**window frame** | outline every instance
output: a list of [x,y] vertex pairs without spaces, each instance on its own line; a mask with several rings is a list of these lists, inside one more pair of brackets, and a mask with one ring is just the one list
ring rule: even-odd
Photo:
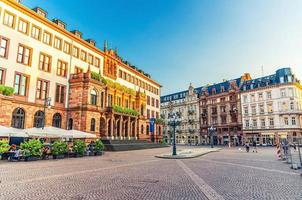
[[[42,42],[47,45],[52,46],[53,34],[45,30],[43,31]],[[49,34],[49,39],[50,37],[49,42],[50,43],[48,43],[44,41],[45,39],[45,34]]]
[[[39,65],[38,67],[40,71],[48,72],[49,73],[51,72],[52,64],[52,56],[47,54],[43,52],[40,52],[39,58],[39,62],[38,66]],[[48,57],[49,59],[48,68],[50,69],[46,70],[45,69],[45,57]],[[43,62],[43,66],[41,69],[41,56],[44,56]]]
[[[3,21],[3,25],[7,26],[7,27],[15,29],[16,25],[16,15],[13,13],[7,10],[4,10]],[[11,27],[10,25],[5,23],[5,18],[6,14],[13,16],[13,23]]]
[[[31,66],[32,62],[32,58],[33,50],[32,48],[23,44],[19,43],[17,51],[17,56],[16,61],[17,63],[22,64],[26,66]],[[24,60],[25,56],[25,50],[28,49],[29,51],[29,57],[28,64],[24,63],[25,59]],[[22,56],[22,60],[20,63],[18,60],[20,54],[19,53],[19,48],[22,47],[23,49]]]
[[[19,16],[17,31],[23,34],[28,35],[29,35],[30,22],[20,17]],[[23,30],[20,30],[20,24],[21,22],[26,24],[26,30],[24,33]]]
[[[55,94],[55,103],[60,104],[65,104],[66,98],[66,89],[67,89],[66,85],[61,85],[63,84],[56,83]],[[60,88],[59,90],[59,94],[57,94],[57,90],[58,86]],[[64,88],[64,94],[62,97],[62,88]],[[63,97],[63,101],[62,103],[62,99]],[[56,98],[58,97],[59,99]]]
[[[64,41],[63,48],[63,52],[69,55],[71,55],[71,48],[72,50],[71,45],[72,47],[71,43],[70,43],[66,41]],[[66,44],[69,45],[68,52],[65,50],[65,46]]]
[[6,40],[6,42],[5,55],[4,56],[0,55],[0,58],[4,58],[7,59],[9,54],[10,39],[7,38],[0,35],[0,48],[1,50],[1,46],[2,40]]
[[[56,49],[61,51],[62,50],[63,40],[63,39],[57,36],[54,36],[53,47]],[[56,41],[60,41],[60,45],[58,48],[56,45]]]
[[[76,58],[79,58],[80,50],[80,48],[75,46],[72,46],[72,56]],[[74,49],[77,49],[77,55],[74,55],[74,51],[75,53]]]
[[[39,78],[37,78],[36,90],[36,94],[35,98],[39,100],[44,100],[49,97],[50,81],[48,80],[43,79]],[[45,93],[45,97],[42,97],[43,91],[43,84],[46,84],[46,88],[47,86]],[[38,85],[39,81],[41,81],[41,86],[39,90],[38,92]],[[39,91],[39,96],[38,98],[38,93]]]
[[[85,62],[87,61],[87,55],[88,55],[86,51],[81,49],[80,56],[80,60],[81,60]],[[82,55],[86,55],[85,56],[83,59]]]
[[[41,41],[41,40],[42,36],[41,38],[42,32],[42,28],[34,24],[32,24],[31,28],[31,32],[30,37],[39,41]],[[38,30],[39,30],[38,38],[34,37],[33,36],[33,30],[34,28]]]
[[[67,77],[68,69],[67,70],[68,66],[68,63],[62,60],[58,59],[57,66],[56,75],[62,77],[66,78]],[[65,64],[65,68],[64,75],[62,75],[62,64]]]
[[0,66],[0,71],[2,71],[0,78],[0,84],[5,85],[6,71],[6,69],[5,68],[1,68]]
[[[14,79],[14,95],[18,96],[27,97],[28,97],[28,93],[30,80],[30,76],[26,74],[18,72],[15,72]],[[21,84],[24,77],[26,78],[25,89],[25,95],[22,95],[20,94]],[[16,94],[15,90],[16,82],[16,76],[19,75],[21,76],[21,79],[19,79],[18,87],[18,91]]]

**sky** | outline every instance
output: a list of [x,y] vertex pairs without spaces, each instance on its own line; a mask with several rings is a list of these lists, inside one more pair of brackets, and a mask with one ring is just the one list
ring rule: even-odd
[[49,19],[58,18],[67,23],[67,29],[72,30],[77,29],[83,32],[83,37],[95,39],[98,47],[103,48],[104,40],[108,40],[110,46],[118,49],[119,55],[132,64],[150,74],[152,78],[162,85],[161,95],[165,95],[187,89],[190,83],[197,87],[220,82],[224,79],[232,79],[240,77],[244,73],[250,73],[252,78],[272,74],[279,68],[286,67],[291,67],[298,78],[302,80],[302,1],[298,0],[286,1],[282,0],[156,0],[50,0],[23,0],[23,4],[31,8],[38,6],[46,10]]

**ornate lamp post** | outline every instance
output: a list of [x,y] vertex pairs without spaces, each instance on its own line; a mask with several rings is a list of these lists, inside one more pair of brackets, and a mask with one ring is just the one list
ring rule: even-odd
[[46,107],[50,108],[51,106],[51,97],[48,97],[44,99],[44,110],[43,119],[42,128],[43,130],[45,126],[46,116],[46,112],[45,114],[46,110]]
[[213,125],[209,128],[208,129],[208,130],[210,138],[211,148],[215,147],[214,146],[214,142],[213,137],[215,133],[216,129],[216,128],[213,127]]
[[177,113],[171,113],[173,112],[169,113],[168,122],[168,123],[173,129],[173,149],[172,154],[173,156],[177,155],[176,150],[176,126],[180,125],[180,115],[177,111]]

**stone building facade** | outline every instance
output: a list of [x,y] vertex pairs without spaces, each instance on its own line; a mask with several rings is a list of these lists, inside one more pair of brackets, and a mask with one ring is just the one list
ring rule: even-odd
[[[162,140],[162,125],[156,124],[154,135],[149,129],[149,118],[159,116],[160,110],[159,104],[160,98],[160,85],[146,73],[125,61],[119,56],[117,50],[109,49],[105,41],[103,49],[97,48],[94,39],[84,39],[82,34],[79,30],[68,31],[64,22],[58,19],[48,20],[47,12],[40,8],[29,9],[17,1],[13,0],[0,0],[0,85],[8,90],[13,90],[13,94],[1,90],[0,99],[0,125],[22,128],[40,127],[43,123],[47,126],[51,125],[62,128],[75,129],[89,132],[105,138],[114,139],[146,139],[156,141]],[[149,98],[155,103],[146,103]]]
[[172,97],[176,99],[172,101],[169,100],[171,96],[165,96],[161,98],[161,116],[165,121],[164,133],[164,137],[167,142],[171,143],[172,137],[172,132],[173,132],[172,128],[168,126],[168,116],[170,112],[179,112],[181,117],[180,121],[180,125],[176,129],[176,142],[180,144],[189,144],[193,145],[201,143],[200,142],[199,116],[199,101],[197,91],[190,83],[188,90],[175,94]]
[[258,144],[265,145],[273,145],[283,139],[288,139],[289,143],[297,141],[297,137],[301,137],[302,127],[302,88],[300,83],[292,72],[290,68],[284,68],[276,71],[276,73],[271,75],[247,81],[242,87],[241,98],[241,104],[243,123],[243,132],[245,140],[252,143],[255,140]]

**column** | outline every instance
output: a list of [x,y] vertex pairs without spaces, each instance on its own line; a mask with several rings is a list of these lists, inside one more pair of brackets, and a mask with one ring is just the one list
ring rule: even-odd
[[123,120],[122,116],[120,116],[119,124],[120,124],[119,128],[120,130],[119,131],[121,140],[123,137]]
[[130,117],[128,117],[127,126],[127,131],[128,139],[131,135],[129,134],[131,133],[130,130],[131,130]]
[[135,123],[134,121],[135,125],[134,136],[137,141],[137,132],[139,128],[137,126],[138,122],[137,124],[137,119],[135,119]]
[[110,125],[110,130],[112,137],[113,140],[114,138],[114,127],[113,118],[111,118]]

